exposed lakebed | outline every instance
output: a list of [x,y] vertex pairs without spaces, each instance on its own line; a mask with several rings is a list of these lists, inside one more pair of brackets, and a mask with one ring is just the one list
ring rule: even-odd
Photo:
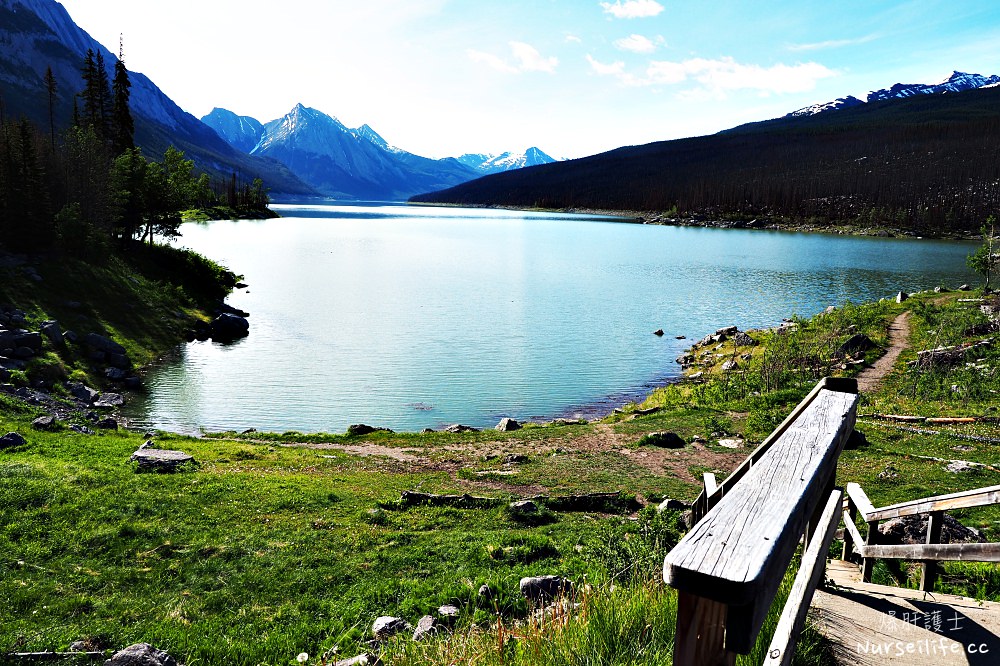
[[456,422],[490,428],[504,415],[526,420],[605,412],[678,374],[675,358],[694,338],[731,324],[746,328],[773,325],[791,314],[809,316],[829,306],[893,296],[897,292],[973,281],[964,261],[974,243],[637,225],[595,216],[395,205],[275,205],[282,219],[184,224],[180,243],[243,273],[250,287],[233,294],[227,302],[250,313],[250,336],[229,345],[193,341],[147,375],[148,396],[129,405],[128,415],[139,424],[181,431],[246,429],[344,432],[349,424],[363,422],[409,432]]

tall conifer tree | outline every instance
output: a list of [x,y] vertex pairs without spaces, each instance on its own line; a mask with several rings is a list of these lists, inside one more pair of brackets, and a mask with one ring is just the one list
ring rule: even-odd
[[118,58],[115,64],[115,72],[112,87],[113,102],[112,127],[113,151],[116,156],[134,148],[134,123],[129,107],[131,83],[129,79],[128,71],[124,63],[123,42],[120,37],[120,46]]

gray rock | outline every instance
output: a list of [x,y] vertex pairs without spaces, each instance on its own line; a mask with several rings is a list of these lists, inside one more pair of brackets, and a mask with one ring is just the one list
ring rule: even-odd
[[55,417],[48,415],[38,417],[32,421],[32,427],[37,430],[48,430],[53,429],[56,423]]
[[972,288],[967,284],[963,284],[956,288],[960,291],[968,291]]
[[444,428],[444,431],[451,433],[455,433],[478,432],[479,429],[470,426],[459,424],[453,424]]
[[639,440],[640,444],[649,445],[666,448],[684,448],[685,442],[678,434],[671,432],[653,432],[644,436]]
[[110,367],[105,370],[104,374],[109,380],[116,381],[120,381],[126,379],[128,375],[126,371],[119,368],[114,367]]
[[79,337],[73,330],[68,330],[63,333],[63,339],[68,342],[74,343],[78,342]]
[[945,466],[945,470],[951,473],[960,473],[972,470],[975,466],[965,461],[956,460],[950,462]]
[[108,364],[115,368],[126,370],[130,369],[132,365],[131,361],[127,355],[111,353],[107,355],[107,360]]
[[387,428],[375,427],[364,424],[353,424],[348,427],[346,434],[349,436],[360,436],[380,432],[392,433],[393,431]]
[[722,364],[721,369],[724,372],[731,372],[739,369],[739,364],[734,360],[728,360]]
[[89,428],[85,426],[79,426],[75,424],[70,424],[69,429],[77,433],[88,435],[93,435],[96,433]]
[[[879,542],[887,544],[924,544],[926,540],[927,522],[927,514],[892,518],[880,524],[878,528],[882,537]],[[981,542],[982,538],[978,531],[965,526],[949,514],[944,513],[940,541],[942,543],[958,543]]]
[[521,454],[509,454],[504,456],[502,460],[503,464],[519,464],[526,463],[530,460],[528,456]]
[[159,650],[146,643],[132,645],[116,653],[108,660],[104,662],[105,666],[177,666],[176,660],[165,651]]
[[515,431],[521,429],[521,425],[513,418],[505,417],[495,426],[495,430],[505,432]]
[[97,428],[103,429],[118,430],[118,424],[117,420],[111,417],[107,417],[97,421],[95,424]]
[[482,599],[487,601],[493,599],[495,594],[491,587],[486,584],[480,586],[478,592],[478,596]]
[[549,601],[572,590],[573,583],[564,577],[552,575],[526,577],[521,579],[519,585],[521,595],[530,602],[536,603]]
[[210,324],[211,336],[213,340],[224,342],[233,341],[240,338],[245,337],[249,334],[249,322],[244,317],[231,313],[225,312],[214,319]]
[[334,666],[365,666],[371,663],[375,663],[368,653],[363,653],[354,657],[335,662]]
[[661,513],[668,510],[674,510],[683,511],[689,509],[690,505],[675,499],[665,498],[657,507],[657,511]]
[[869,338],[865,335],[859,333],[852,336],[839,347],[835,353],[836,356],[841,357],[850,354],[854,354],[858,352],[864,352],[876,348],[877,345]]
[[88,652],[91,648],[90,644],[86,641],[79,640],[71,643],[67,651],[74,652]]
[[84,340],[85,344],[97,351],[103,352],[107,354],[117,354],[126,355],[127,353],[124,347],[108,337],[95,333],[90,333],[85,336]]
[[662,329],[658,329],[653,333],[658,337],[663,337],[665,334],[663,330]]
[[89,405],[98,399],[99,392],[79,382],[72,382],[67,385],[67,390],[73,397]]
[[98,398],[94,403],[95,407],[105,408],[118,407],[124,405],[125,401],[121,394],[107,392],[109,393],[101,393]]
[[141,448],[132,454],[130,460],[138,463],[136,472],[146,471],[169,472],[174,472],[182,465],[186,463],[194,463],[194,457],[182,451],[165,449]]
[[897,303],[901,303],[908,299],[910,295],[905,292],[901,291],[897,293],[896,300]]
[[0,349],[15,349],[25,347],[32,349],[36,353],[41,351],[42,347],[42,337],[40,333],[36,332],[30,332],[26,330],[18,328],[19,329],[6,330],[0,331]]
[[747,347],[751,346],[755,346],[759,343],[748,334],[743,332],[738,332],[734,337],[734,343],[738,346]]
[[539,509],[536,503],[531,500],[519,500],[521,501],[510,502],[509,507],[510,511],[515,514],[530,514],[537,513]]
[[61,346],[64,344],[64,337],[58,322],[54,320],[50,320],[43,323],[40,328],[40,332],[51,341],[54,345]]
[[9,432],[0,438],[0,450],[19,446],[23,446],[27,444],[27,442],[23,436],[16,432]]
[[715,335],[720,336],[733,336],[737,334],[738,330],[738,326],[728,326],[730,327],[719,328],[715,333]]
[[33,358],[36,354],[36,351],[30,347],[22,346],[14,349],[11,355],[15,358],[25,360]]
[[436,619],[432,616],[426,615],[421,617],[414,631],[413,636],[413,641],[420,641],[429,636],[432,636],[439,632],[439,626]]
[[372,628],[373,637],[377,640],[385,640],[399,633],[413,631],[414,627],[401,618],[390,616],[380,616],[374,622]]
[[437,608],[438,615],[443,619],[449,621],[453,621],[458,618],[461,612],[459,608],[453,605],[444,605]]

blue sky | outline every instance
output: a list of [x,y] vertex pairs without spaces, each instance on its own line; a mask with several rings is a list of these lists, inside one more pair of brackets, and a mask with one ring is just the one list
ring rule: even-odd
[[145,73],[183,108],[200,117],[217,105],[265,122],[283,115],[299,102],[333,115],[352,128],[367,122],[390,143],[418,154],[439,157],[470,152],[501,152],[536,145],[556,157],[577,157],[627,145],[712,133],[739,124],[778,116],[804,106],[901,82],[937,82],[956,70],[986,74],[1000,73],[1000,2],[954,0],[805,2],[801,0],[682,2],[675,0],[286,0],[61,0],[77,23],[114,52],[123,33],[128,68]]

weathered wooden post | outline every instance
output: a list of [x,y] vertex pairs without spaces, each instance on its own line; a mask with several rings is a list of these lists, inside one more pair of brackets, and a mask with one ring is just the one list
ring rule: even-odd
[[827,503],[839,456],[854,426],[858,398],[854,382],[840,382],[832,391],[828,382],[822,382],[779,428],[778,436],[769,438],[741,467],[738,483],[723,482],[713,496],[720,499],[665,558],[663,579],[678,590],[678,614],[674,666],[732,666],[737,654],[749,654],[804,531]]
[[[929,545],[939,543],[943,524],[943,511],[933,511],[928,514],[927,530],[925,543]],[[933,591],[933,587],[937,576],[938,566],[934,560],[925,560],[922,564],[921,580],[919,589],[922,591]]]

